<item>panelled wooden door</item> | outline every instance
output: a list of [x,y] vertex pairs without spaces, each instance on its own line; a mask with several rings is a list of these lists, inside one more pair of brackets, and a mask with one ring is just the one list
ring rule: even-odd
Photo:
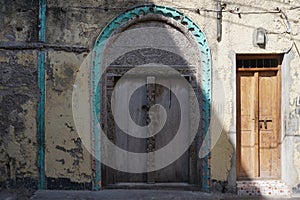
[[247,70],[242,70],[237,72],[237,178],[241,180],[248,179],[273,179],[280,178],[281,173],[280,162],[281,156],[280,149],[280,70],[274,70],[260,69]]
[[[116,77],[108,78],[106,89],[104,94],[107,98],[107,102],[111,102],[106,110],[107,115],[102,117],[106,119],[108,137],[119,147],[131,152],[142,153],[159,150],[169,143],[173,139],[177,132],[181,119],[181,106],[187,113],[189,110],[189,105],[179,105],[178,99],[173,92],[176,91],[184,97],[186,102],[189,102],[189,96],[188,92],[183,85],[178,84],[176,79],[165,79],[158,77],[142,77],[137,76],[125,80],[126,84],[117,84],[118,80]],[[181,157],[165,168],[149,173],[129,173],[120,171],[103,166],[102,174],[104,178],[104,184],[107,185],[118,183],[189,183],[198,184],[198,178],[196,178],[199,171],[199,164],[197,164],[200,160],[196,159],[195,141],[192,145],[193,149],[187,150]],[[142,138],[132,137],[118,127],[112,115],[110,106],[114,106],[114,109],[120,112],[125,112],[129,109],[130,116],[135,123],[140,126],[146,126],[149,122],[149,108],[156,104],[160,105],[166,110],[167,119],[161,131],[154,136],[147,138]],[[146,163],[139,163],[146,169],[148,165],[155,162],[152,157]],[[123,123],[127,124],[128,132],[133,129],[130,124],[129,119],[124,118]],[[129,93],[128,87],[136,88],[139,85],[144,85],[135,90],[133,94]],[[166,86],[149,82],[148,78],[154,78],[151,82],[158,81]],[[128,109],[125,99],[130,96],[129,108]],[[123,164],[126,167],[131,160],[125,160]],[[112,95],[112,88],[115,92],[114,100],[111,101]],[[119,159],[113,155],[111,159]],[[191,140],[187,134],[186,140]],[[172,92],[165,86],[172,88]],[[193,161],[193,165],[189,164]],[[178,151],[176,148],[174,151]]]

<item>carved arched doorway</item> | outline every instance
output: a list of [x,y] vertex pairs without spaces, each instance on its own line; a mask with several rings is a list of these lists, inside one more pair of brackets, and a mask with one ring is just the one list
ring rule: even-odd
[[[208,190],[209,184],[209,175],[208,156],[200,160],[198,154],[199,149],[208,130],[210,114],[210,54],[206,39],[202,31],[188,18],[176,10],[169,8],[149,5],[137,7],[118,16],[106,27],[97,41],[94,48],[93,65],[91,70],[93,95],[93,123],[98,120],[105,135],[100,136],[98,127],[94,124],[94,150],[97,158],[95,168],[95,182],[107,186],[116,184],[126,186],[138,183],[169,183],[185,183],[189,185],[198,185],[200,189]],[[162,149],[174,139],[183,119],[187,121],[187,135],[181,139],[181,143],[192,143],[187,149],[181,148],[179,143],[171,150],[177,155],[181,155],[176,159],[168,162],[166,166],[155,169],[150,169],[160,164],[151,156],[138,160],[129,156],[145,153],[155,152]],[[140,127],[148,126],[156,120],[160,131],[146,138],[129,135],[137,128],[132,127],[132,121]],[[180,106],[180,102],[190,102],[190,92],[196,95],[200,116],[197,122],[191,102]],[[115,150],[110,148],[106,141],[128,152],[121,155]],[[165,114],[166,118],[162,117],[151,118],[150,113],[154,111]],[[191,91],[178,79],[178,73],[190,85]],[[133,162],[145,169],[142,174],[140,170],[134,171]],[[197,128],[195,137],[191,137],[188,132],[195,127]],[[161,105],[164,111],[159,111],[160,107],[155,110],[157,104]],[[170,70],[164,71],[166,65],[175,71]],[[110,163],[119,163],[113,168]],[[106,165],[100,165],[100,161]],[[116,122],[118,117],[120,122]]]

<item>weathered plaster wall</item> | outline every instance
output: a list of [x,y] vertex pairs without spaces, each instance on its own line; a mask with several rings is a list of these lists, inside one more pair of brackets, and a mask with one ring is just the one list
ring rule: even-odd
[[[17,51],[1,51],[0,54],[1,66],[0,70],[1,74],[0,83],[1,91],[0,102],[0,128],[1,132],[0,147],[1,148],[0,175],[1,182],[10,181],[14,184],[13,182],[23,178],[26,183],[24,184],[31,184],[29,179],[33,179],[37,180],[36,153],[37,144],[36,133],[36,114],[38,98],[38,91],[36,83],[37,79],[37,70],[36,63],[37,57],[35,51],[29,51],[25,52]],[[24,179],[28,177],[28,181]]]
[[[297,2],[254,1],[245,1],[241,2],[229,1],[221,1],[226,4],[226,10],[234,10],[239,8],[241,13],[249,11],[253,11],[260,12],[274,10],[275,12],[276,7],[280,8],[287,16],[291,25],[291,34],[286,33],[287,27],[287,22],[283,14],[278,13],[274,14],[239,14],[223,13],[223,28],[222,41],[217,44],[215,38],[209,41],[212,47],[212,51],[214,74],[213,78],[214,86],[213,94],[216,94],[216,88],[218,88],[218,84],[223,84],[226,94],[223,98],[225,102],[225,107],[222,107],[221,112],[225,112],[225,118],[219,120],[223,122],[225,135],[220,137],[220,139],[212,151],[211,169],[212,180],[221,181],[225,181],[228,191],[234,188],[236,178],[235,171],[235,149],[236,145],[235,124],[235,69],[234,65],[236,53],[284,53],[290,50],[298,54],[291,38],[294,38],[295,43],[299,46],[299,10],[290,10],[289,8],[294,6]],[[282,173],[288,174],[285,180],[289,185],[294,186],[298,181],[295,180],[293,171],[287,171],[287,165],[292,166],[297,164],[296,156],[293,157],[293,153],[285,154],[283,150],[282,159],[284,163],[282,166]],[[295,82],[296,79],[295,72],[299,66],[299,55],[296,55],[288,66],[282,66],[291,68],[290,75],[285,82],[289,82],[293,85],[290,89],[290,96],[283,96],[282,98],[286,98],[292,100],[294,93],[300,89]],[[267,44],[264,50],[253,45],[253,34],[254,28],[262,27],[267,30]],[[285,141],[290,128],[288,124],[290,120],[286,115],[283,118],[284,123],[283,130],[283,138],[282,140],[283,148],[287,148],[291,143]],[[211,126],[212,134],[218,129],[212,124]],[[287,158],[288,163],[285,162],[285,156],[294,158],[294,162]],[[294,111],[289,107],[287,113]],[[299,133],[299,127],[297,127],[295,132]],[[208,26],[204,31],[211,30]],[[291,141],[297,141],[296,138],[292,138]],[[216,36],[214,29],[212,35]],[[295,147],[293,152],[297,152]],[[223,115],[218,114],[219,117]],[[299,119],[296,123],[298,125]],[[216,22],[212,22],[214,25]]]
[[[291,88],[290,89],[289,108],[289,112],[288,116],[286,116],[287,121],[286,122],[286,133],[287,137],[292,137],[293,142],[288,143],[291,144],[293,148],[293,161],[292,159],[294,166],[293,171],[297,170],[296,171],[297,176],[295,176],[293,180],[296,182],[295,178],[297,178],[297,182],[298,184],[293,186],[295,186],[293,190],[299,193],[300,191],[300,183],[299,185],[300,177],[300,148],[299,127],[300,117],[299,119],[300,113],[299,104],[300,84],[299,79],[300,59],[299,50],[295,55],[294,59],[290,62],[291,67],[290,70],[290,78],[291,76],[290,84]],[[299,29],[298,32],[298,38],[300,38],[299,35]],[[300,43],[298,39],[297,44],[299,44]]]
[[[0,50],[0,187],[16,187],[24,186],[32,188],[36,187],[38,179],[37,158],[37,140],[36,136],[37,128],[37,105],[38,101],[37,74],[37,51],[33,50],[27,50],[23,51],[17,50]],[[28,42],[36,40],[37,36],[37,6],[36,2],[14,1],[0,1],[0,42],[16,41],[21,42],[28,41]]]
[[[116,16],[131,6],[152,3],[176,8],[192,19],[205,33],[211,49],[213,70],[213,80],[212,119],[210,128],[213,147],[211,154],[211,178],[215,187],[222,190],[234,190],[235,184],[235,136],[235,70],[234,63],[236,53],[284,53],[290,51],[295,55],[290,60],[289,65],[283,66],[289,68],[286,80],[288,93],[286,111],[283,115],[282,137],[283,151],[293,145],[292,152],[288,151],[289,158],[283,158],[291,168],[285,170],[283,164],[283,178],[292,186],[296,186],[300,181],[300,141],[299,137],[300,93],[299,68],[300,58],[296,46],[300,47],[300,9],[289,9],[300,4],[295,0],[264,1],[256,0],[236,1],[232,0],[222,1],[226,10],[223,14],[222,27],[222,39],[219,43],[216,39],[216,12],[204,12],[201,8],[216,10],[216,2],[209,0],[193,0],[189,1],[177,0],[130,1],[118,0],[92,0],[84,1],[78,0],[70,1],[48,0],[46,18],[46,43],[57,47],[46,50],[46,132],[46,174],[49,188],[69,188],[73,187],[84,188],[90,188],[93,174],[91,157],[83,145],[77,134],[72,115],[72,91],[77,71],[103,28]],[[37,50],[6,50],[2,48],[0,55],[0,95],[0,182],[26,177],[33,181],[37,181],[38,173],[36,162],[37,147],[36,130],[37,124],[36,120],[39,92],[37,86]],[[20,0],[12,1],[5,0],[0,2],[1,9],[0,16],[0,45],[7,44],[2,42],[37,42],[38,24],[38,1],[24,1]],[[266,49],[253,46],[253,30],[259,27],[264,27],[268,32]],[[291,33],[286,33],[288,24],[284,14],[276,13],[245,14],[242,12],[253,11],[257,12],[276,11],[277,7],[285,13],[291,26]],[[195,7],[200,9],[200,14],[194,11]],[[289,171],[293,171],[293,179],[289,175]]]

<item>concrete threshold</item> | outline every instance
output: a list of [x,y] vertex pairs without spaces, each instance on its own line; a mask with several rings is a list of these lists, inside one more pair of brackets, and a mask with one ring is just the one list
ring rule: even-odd
[[182,191],[180,190],[189,191],[200,191],[201,188],[197,185],[190,184],[186,183],[179,183],[175,182],[177,183],[118,183],[105,186],[104,189],[133,189],[156,190],[177,190]]

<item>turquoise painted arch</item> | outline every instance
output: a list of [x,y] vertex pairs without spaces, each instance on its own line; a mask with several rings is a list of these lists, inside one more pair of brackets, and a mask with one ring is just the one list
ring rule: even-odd
[[[139,6],[126,11],[115,18],[106,26],[98,38],[93,49],[92,68],[91,66],[92,94],[93,129],[94,149],[96,158],[100,158],[100,151],[101,147],[99,130],[97,129],[98,118],[100,111],[100,91],[97,91],[98,81],[100,80],[101,62],[101,56],[107,41],[120,26],[130,20],[134,20],[137,16],[149,14],[156,14],[171,18],[186,26],[187,29],[191,32],[199,46],[201,61],[201,70],[202,106],[202,113],[203,133],[208,134],[210,118],[211,94],[211,55],[207,40],[204,33],[199,28],[193,21],[182,13],[172,8],[163,6],[151,5],[145,5]],[[202,183],[202,189],[208,191],[209,189],[209,183],[210,175],[208,158],[209,160],[209,154],[204,159]],[[94,190],[99,190],[101,186],[101,164],[99,160],[95,159],[95,164]]]

